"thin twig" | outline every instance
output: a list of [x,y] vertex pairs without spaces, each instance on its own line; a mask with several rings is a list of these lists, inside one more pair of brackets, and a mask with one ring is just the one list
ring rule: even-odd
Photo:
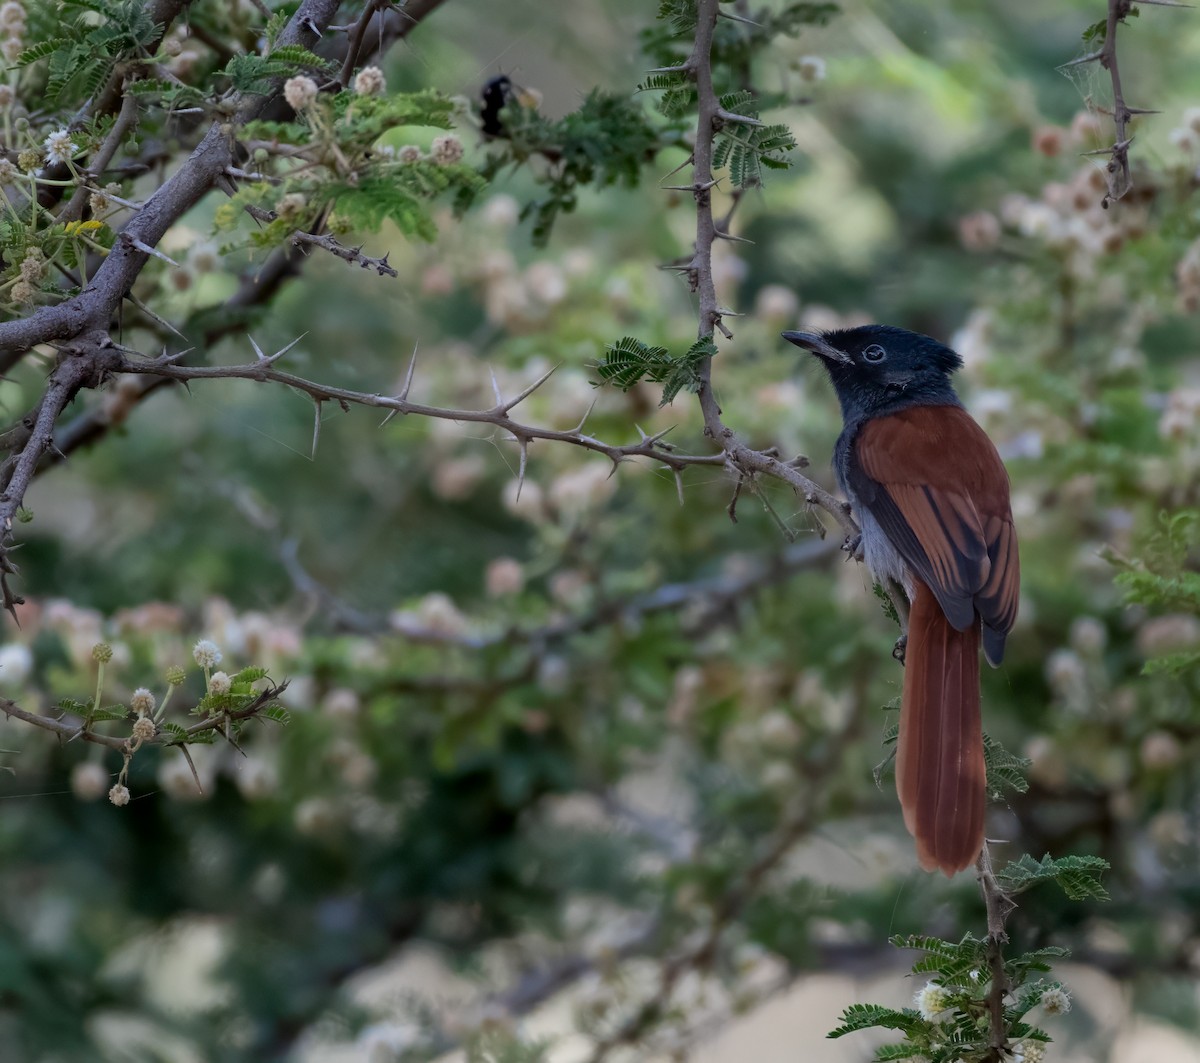
[[[98,178],[106,170],[126,136],[137,124],[139,113],[138,97],[128,92],[122,99],[118,115],[95,156],[88,161],[88,171]],[[82,181],[65,208],[58,214],[57,222],[65,223],[82,218],[83,204],[92,190]]]
[[365,269],[373,269],[381,276],[398,277],[398,273],[388,262],[387,253],[381,258],[374,258],[363,254],[361,248],[350,248],[341,244],[330,234],[319,235],[307,232],[298,231],[292,234],[291,240],[294,245],[304,245],[320,247],[345,261],[356,264]]
[[356,24],[353,32],[350,37],[349,44],[339,76],[338,82],[343,89],[349,86],[360,53],[367,28],[379,5],[378,0],[368,0],[362,14]]

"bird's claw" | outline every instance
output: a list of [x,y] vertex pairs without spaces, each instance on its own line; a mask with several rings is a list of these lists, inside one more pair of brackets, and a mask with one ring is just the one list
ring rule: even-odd
[[907,634],[900,636],[895,643],[892,651],[892,655],[903,667],[906,658]]
[[856,561],[862,562],[864,558],[862,545],[863,537],[861,533],[853,536],[847,536],[843,544],[842,549],[847,555],[847,560],[852,559]]

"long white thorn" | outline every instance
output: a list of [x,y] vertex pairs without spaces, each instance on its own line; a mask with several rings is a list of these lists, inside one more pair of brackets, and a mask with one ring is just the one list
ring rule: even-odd
[[742,124],[754,127],[760,127],[764,124],[760,119],[727,111],[722,108],[718,110],[718,117],[729,123]]
[[297,345],[307,334],[306,331],[275,353],[269,356],[269,360],[273,362],[281,358]]
[[555,365],[549,370],[527,387],[514,398],[506,403],[502,403],[497,408],[500,413],[505,414],[522,402],[545,383],[553,374],[559,366]]
[[518,487],[516,493],[515,500],[519,501],[525,480],[527,467],[528,451],[528,439],[523,437],[519,441],[519,454]]
[[417,361],[417,355],[418,349],[415,343],[414,348],[401,392],[399,393],[398,398],[401,401],[407,401],[413,380]]
[[141,311],[161,326],[170,331],[180,338],[185,340],[189,338],[170,322],[158,314],[130,292],[128,292],[125,297]]
[[647,435],[641,427],[642,426],[634,424],[639,434],[641,443],[649,446],[652,450],[657,444],[661,449],[669,451],[676,449],[674,445],[663,442],[664,437],[678,426],[672,425],[652,435]]
[[314,423],[312,445],[311,460],[315,461],[320,435],[322,420],[322,404],[321,400],[313,399],[314,411]]
[[599,399],[593,399],[587,410],[573,431],[577,433],[581,433],[584,426],[594,409]]
[[493,368],[489,366],[489,372],[497,407],[502,406],[504,401],[501,392],[500,387]]
[[147,244],[141,240],[127,235],[125,238],[130,245],[138,251],[160,259],[177,269],[181,268],[179,264],[168,256]]

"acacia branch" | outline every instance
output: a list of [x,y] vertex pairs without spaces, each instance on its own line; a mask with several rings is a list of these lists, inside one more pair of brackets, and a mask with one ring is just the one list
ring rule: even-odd
[[1133,116],[1125,101],[1121,84],[1116,45],[1118,24],[1124,21],[1132,6],[1132,0],[1109,0],[1104,43],[1098,54],[1099,63],[1110,72],[1113,95],[1112,114],[1115,130],[1115,138],[1107,171],[1109,178],[1109,189],[1101,204],[1106,207],[1111,200],[1119,200],[1131,189],[1131,181],[1128,151],[1132,138],[1127,135],[1127,124]]
[[1137,3],[1171,7],[1189,7],[1174,0],[1108,0],[1104,42],[1098,50],[1073,61],[1066,66],[1097,62],[1109,72],[1113,96],[1112,109],[1115,137],[1112,147],[1088,154],[1108,154],[1110,158],[1106,168],[1108,190],[1100,203],[1106,210],[1110,202],[1122,199],[1132,188],[1129,155],[1129,150],[1133,137],[1128,131],[1128,124],[1135,115],[1157,113],[1151,110],[1130,107],[1124,98],[1117,52],[1117,32]]
[[524,449],[534,440],[547,440],[571,444],[606,456],[616,465],[632,457],[649,457],[676,471],[694,465],[721,465],[725,461],[721,455],[691,455],[675,453],[662,439],[664,433],[648,436],[633,444],[616,445],[607,443],[584,433],[581,426],[568,430],[548,429],[518,422],[509,415],[511,410],[536,390],[549,376],[543,377],[514,398],[500,401],[490,409],[476,410],[444,408],[410,401],[407,397],[412,375],[398,396],[390,396],[361,392],[319,383],[273,368],[282,351],[249,364],[234,366],[182,366],[171,356],[151,360],[122,355],[113,366],[115,372],[164,377],[179,381],[214,379],[243,379],[263,383],[281,384],[308,395],[314,402],[337,402],[345,408],[355,405],[386,410],[390,417],[398,414],[422,416],[464,422],[491,424],[508,433]]
[[1008,1034],[1004,1000],[1010,988],[1005,971],[1003,947],[1007,942],[1006,919],[1015,906],[1001,888],[994,874],[989,850],[986,840],[976,864],[981,892],[985,903],[988,930],[986,947],[990,981],[987,997],[990,1017],[989,1050],[985,1063],[1006,1063],[1008,1057]]
[[[697,223],[694,253],[687,269],[691,283],[699,298],[698,338],[711,340],[718,329],[727,339],[733,336],[723,322],[723,313],[718,304],[712,270],[712,243],[721,236],[712,211],[712,191],[718,182],[713,175],[713,151],[715,135],[722,124],[734,118],[723,113],[713,85],[711,55],[714,28],[718,14],[718,0],[699,0],[695,44],[682,69],[695,80],[698,100],[698,117],[691,189],[696,203]],[[860,533],[847,505],[793,467],[771,455],[745,445],[722,420],[722,412],[712,386],[712,359],[707,357],[699,368],[700,384],[698,396],[707,435],[722,447],[731,464],[747,476],[764,473],[788,483],[806,502],[827,512],[843,530],[847,539],[852,539]]]
[[341,244],[330,234],[316,234],[303,231],[297,231],[291,235],[291,242],[297,246],[312,246],[319,247],[347,262],[359,265],[362,269],[373,269],[381,276],[398,277],[398,273],[389,263],[387,254],[378,259],[363,254],[361,247],[351,248]]
[[[65,742],[78,739],[126,753],[130,752],[131,738],[100,734],[85,720],[78,723],[68,721],[65,716],[51,717],[25,710],[9,699],[0,697],[0,709],[8,718],[20,720],[55,735]],[[256,717],[277,700],[288,684],[286,680],[259,693],[253,702],[240,709],[226,712],[200,720],[184,729],[183,734],[160,731],[148,739],[142,740],[141,744],[165,746],[186,745],[187,740],[206,733],[224,729],[229,722],[240,722]]]
[[[44,393],[33,413],[14,430],[23,438],[10,441],[11,453],[0,468],[0,543],[11,538],[13,524],[43,455],[52,449],[54,428],[60,415],[82,387],[95,384],[101,370],[98,356],[100,344],[108,338],[102,335],[95,345],[83,344],[67,350],[49,376]],[[0,604],[16,619],[15,607],[24,601],[10,588],[9,577],[18,573],[6,549],[0,548]]]
[[338,80],[339,85],[344,89],[349,86],[358,58],[369,23],[381,5],[379,0],[368,0],[362,14],[351,32],[348,45]]

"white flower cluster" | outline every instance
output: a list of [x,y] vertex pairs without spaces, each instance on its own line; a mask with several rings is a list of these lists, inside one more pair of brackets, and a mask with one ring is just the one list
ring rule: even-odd
[[914,995],[914,1002],[923,1019],[930,1022],[939,1023],[949,1018],[950,1012],[950,1004],[949,995],[943,987],[932,982],[928,983]]
[[77,146],[72,140],[69,132],[66,128],[49,133],[43,143],[43,152],[48,163],[55,164],[64,164],[69,162],[79,150]]
[[357,94],[366,96],[381,95],[386,91],[386,80],[381,70],[375,66],[367,66],[358,72],[354,80],[354,90]]
[[305,75],[297,75],[287,80],[284,85],[284,97],[288,105],[298,112],[305,110],[316,100],[318,93],[318,86],[313,79]]

